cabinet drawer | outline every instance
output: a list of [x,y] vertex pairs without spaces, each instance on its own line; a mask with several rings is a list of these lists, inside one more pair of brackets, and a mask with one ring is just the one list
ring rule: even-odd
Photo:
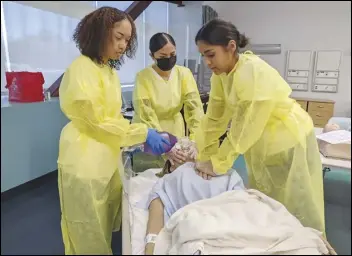
[[313,110],[309,109],[308,111],[309,115],[313,118],[313,117],[319,119],[329,119],[334,115],[331,112],[322,110]]
[[325,126],[328,122],[328,120],[321,120],[323,119],[315,120],[313,119],[314,128],[315,127],[320,128],[324,128]]
[[334,104],[332,103],[313,102],[309,102],[308,109],[309,112],[313,111],[314,112],[320,112],[320,113],[324,112],[328,113],[332,115],[334,110]]
[[308,102],[307,101],[297,100],[296,102],[306,111],[307,111]]
[[324,112],[313,111],[309,111],[309,115],[310,115],[313,121],[315,127],[323,127],[327,124],[329,120],[329,119],[333,116],[328,113]]

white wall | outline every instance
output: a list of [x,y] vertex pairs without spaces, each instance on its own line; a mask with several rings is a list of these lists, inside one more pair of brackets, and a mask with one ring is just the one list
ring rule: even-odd
[[323,93],[311,92],[310,88],[308,92],[293,92],[293,96],[300,97],[331,99],[336,101],[335,110],[335,116],[351,116],[351,1],[345,1],[310,2],[306,1],[281,1],[277,2],[269,1],[262,2],[248,1],[225,2],[221,1],[211,1],[206,3],[213,7],[219,14],[220,18],[233,22],[241,32],[245,33],[250,38],[252,43],[264,43],[274,44],[278,43],[282,45],[282,51],[281,55],[272,55],[262,56],[265,60],[279,71],[283,76],[285,68],[287,50],[313,50],[336,49],[343,50],[344,54],[341,67],[341,75],[338,93]]

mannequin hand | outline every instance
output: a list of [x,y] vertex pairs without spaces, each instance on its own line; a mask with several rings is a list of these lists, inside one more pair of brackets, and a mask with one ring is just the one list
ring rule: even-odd
[[180,165],[184,164],[187,160],[187,154],[186,154],[180,150],[179,150],[174,147],[167,153],[166,154],[167,158],[169,159],[172,165],[176,165],[174,164]]
[[209,178],[217,176],[214,171],[213,166],[210,160],[207,161],[203,162],[196,162],[196,170],[197,174],[205,179],[211,179]]

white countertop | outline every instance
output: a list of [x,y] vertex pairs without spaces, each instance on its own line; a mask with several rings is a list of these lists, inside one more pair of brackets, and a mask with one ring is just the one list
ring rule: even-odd
[[[351,161],[349,160],[344,160],[331,158],[327,158],[325,157],[320,153],[322,163],[324,167],[335,167],[342,168],[346,169],[351,170]],[[316,135],[321,134],[323,129],[321,128],[315,128],[315,131]]]
[[45,104],[53,102],[59,102],[59,98],[55,97],[54,97],[49,100],[34,102],[23,103],[15,102],[9,102],[7,96],[2,96],[1,101],[1,108],[7,108],[14,107],[23,106],[27,107],[28,105],[39,104]]

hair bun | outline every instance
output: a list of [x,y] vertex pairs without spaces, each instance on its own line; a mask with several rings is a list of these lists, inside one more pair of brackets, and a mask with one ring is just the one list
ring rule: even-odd
[[244,48],[248,45],[249,41],[249,40],[244,34],[240,34],[239,41],[239,45],[238,43],[239,48]]

